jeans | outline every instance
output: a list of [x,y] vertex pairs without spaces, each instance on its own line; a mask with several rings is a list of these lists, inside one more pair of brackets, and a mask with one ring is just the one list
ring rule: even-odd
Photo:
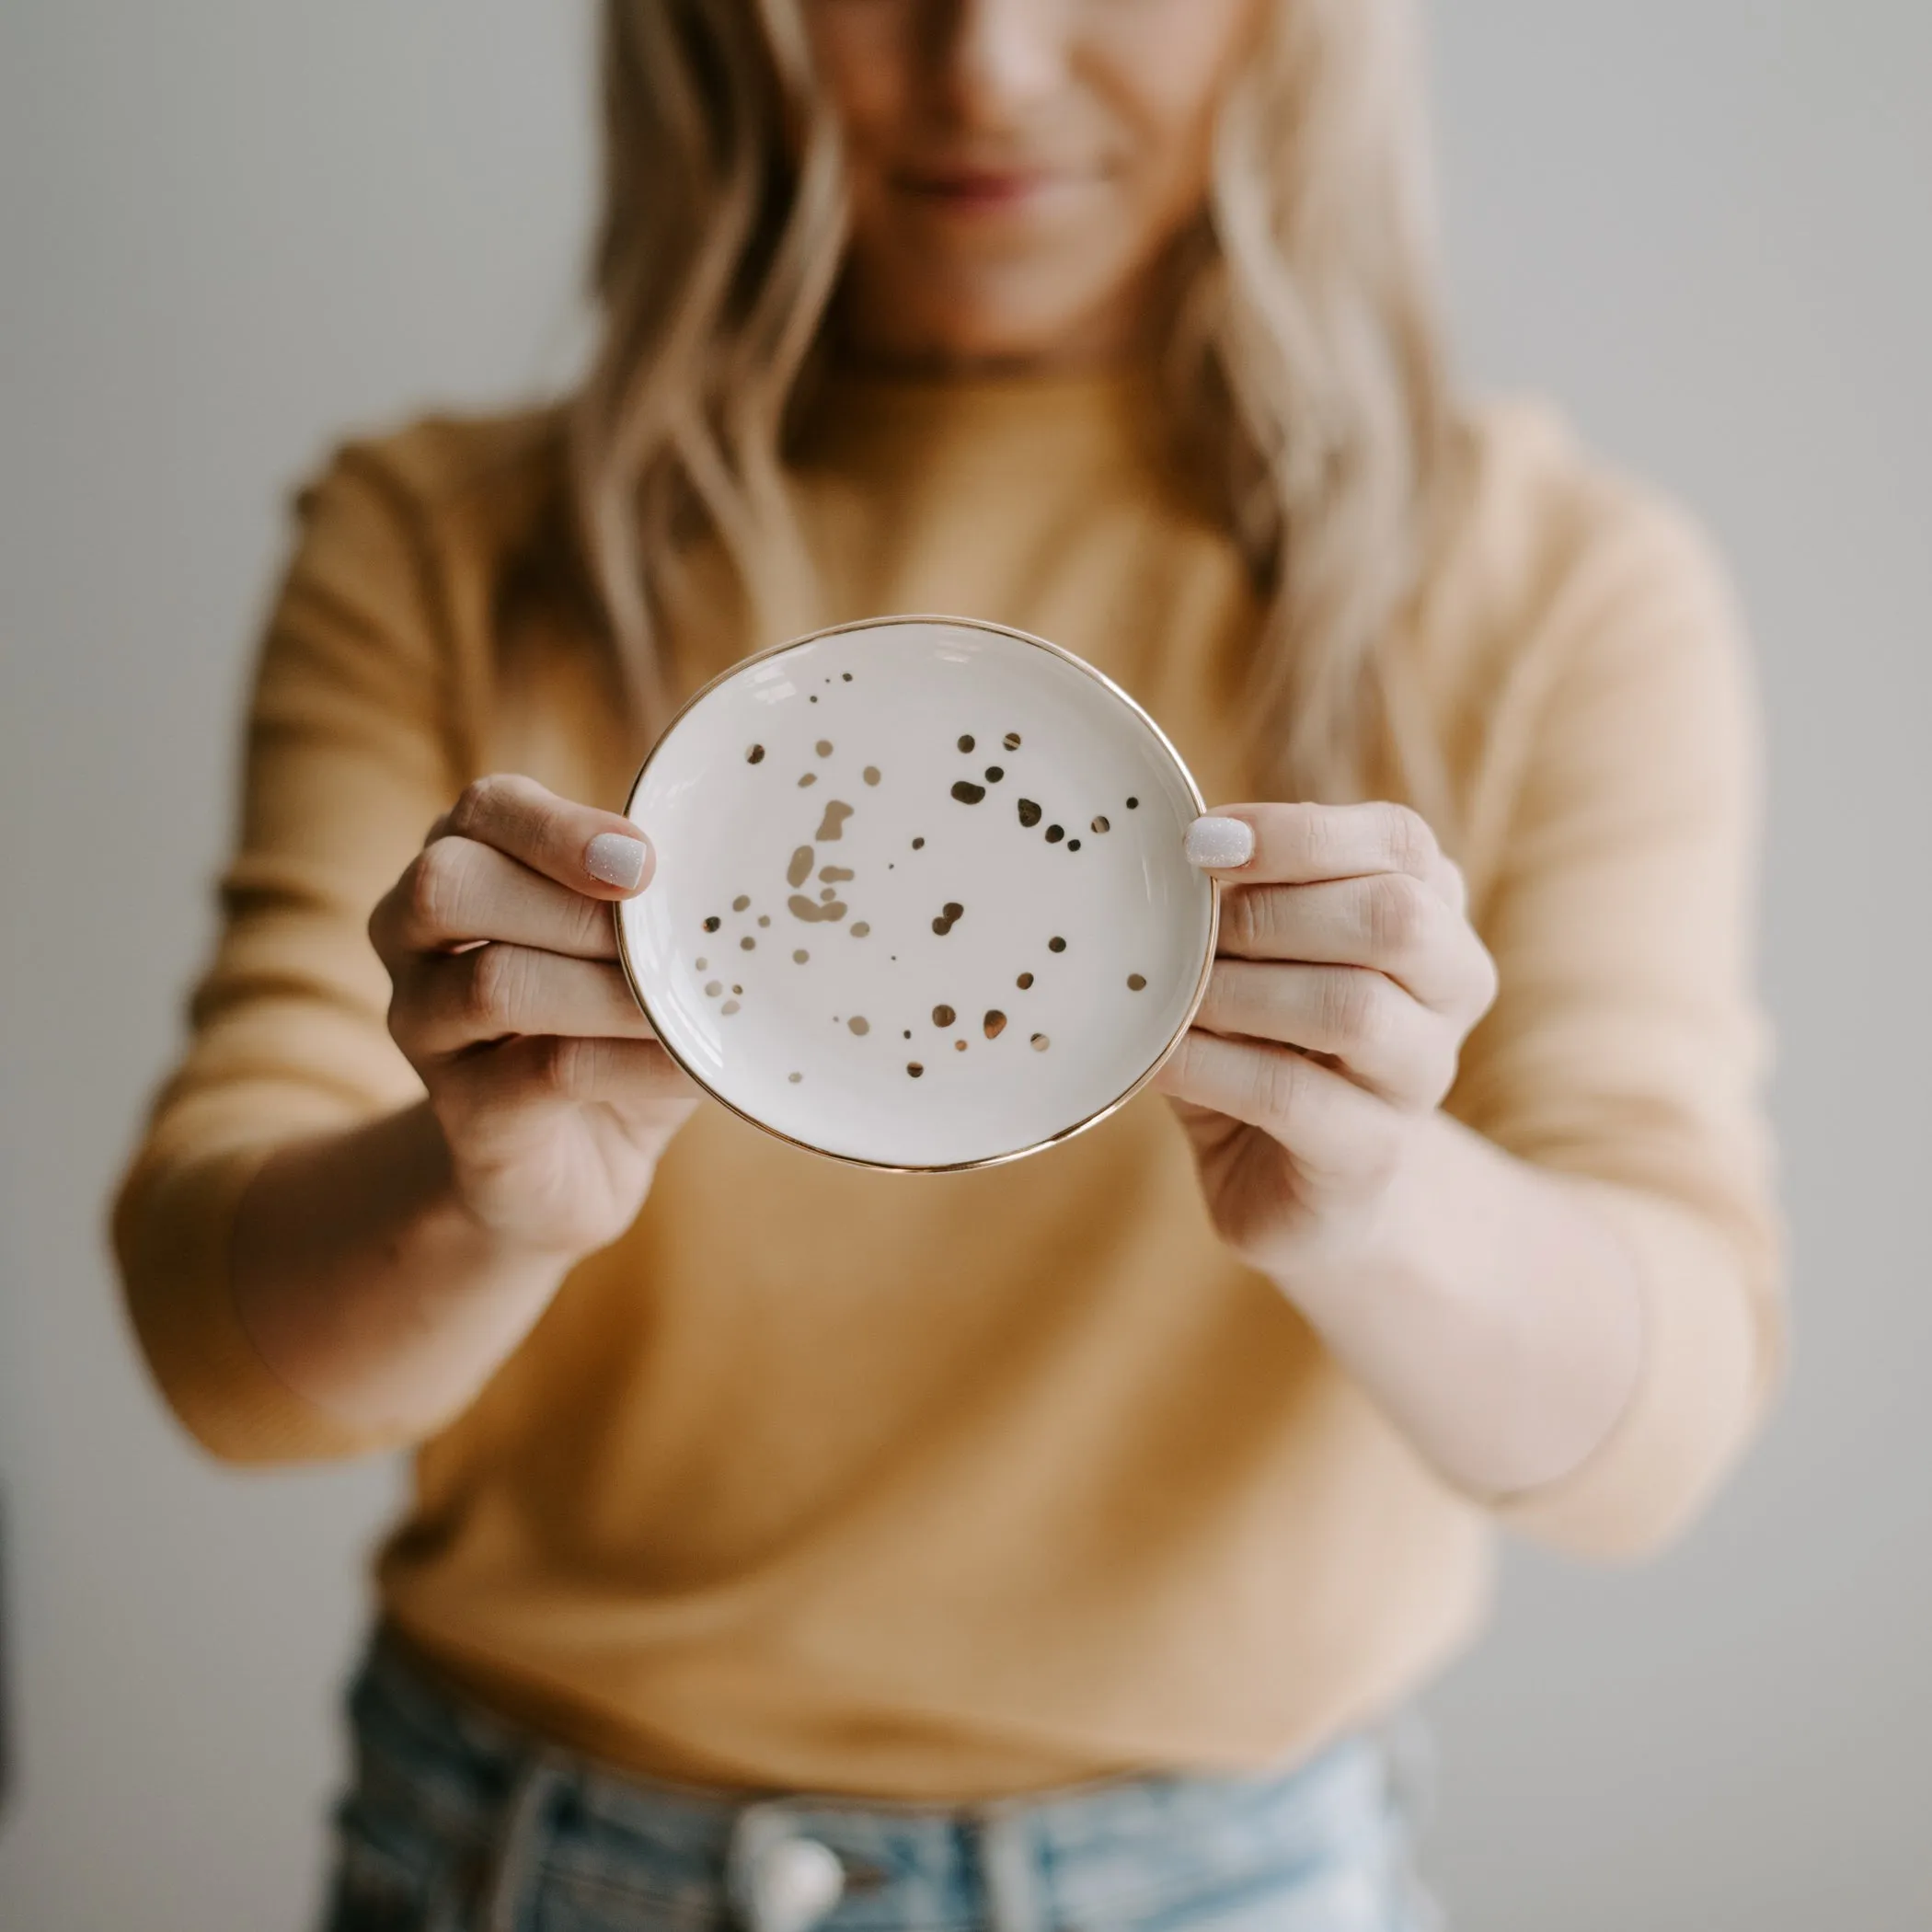
[[576,1757],[447,1695],[380,1639],[356,1678],[350,1702],[357,1769],[337,1813],[337,1863],[324,1926],[332,1932],[1437,1932],[1441,1922],[1410,1866],[1417,1733],[1412,1719],[1348,1736],[1290,1769],[1249,1774],[1156,1773],[963,1804],[902,1802],[799,1792],[733,1794],[636,1777]]

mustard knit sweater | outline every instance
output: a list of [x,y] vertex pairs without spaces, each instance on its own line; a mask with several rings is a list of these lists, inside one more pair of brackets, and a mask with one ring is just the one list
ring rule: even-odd
[[[1414,1689],[1478,1627],[1495,1519],[1591,1555],[1647,1548],[1689,1516],[1751,1431],[1779,1359],[1778,1241],[1757,1090],[1765,1051],[1747,968],[1757,781],[1748,666],[1720,575],[1680,516],[1585,459],[1542,409],[1513,405],[1476,419],[1467,489],[1398,656],[1452,779],[1455,845],[1502,993],[1467,1047],[1449,1110],[1518,1157],[1592,1179],[1641,1259],[1648,1328],[1641,1387],[1609,1442],[1560,1484],[1489,1507],[1449,1489],[1340,1369],[1282,1294],[1218,1246],[1167,1105],[1150,1092],[1089,1133],[1015,1166],[935,1179],[868,1174],[781,1145],[707,1102],[675,1141],[630,1233],[576,1269],[538,1326],[466,1410],[414,1450],[414,1490],[376,1568],[383,1616],[454,1684],[566,1743],[640,1772],[703,1783],[955,1800],[1150,1767],[1261,1767],[1309,1749]],[[270,1147],[409,1103],[420,1090],[385,1031],[386,982],[363,937],[368,912],[469,776],[514,768],[583,799],[618,807],[639,756],[590,628],[539,567],[562,487],[554,419],[420,423],[345,449],[300,499],[301,538],[269,627],[252,701],[243,822],[190,1041],[122,1190],[115,1226],[132,1315],[155,1374],[186,1424],[217,1454],[249,1460],[337,1455],[371,1448],[279,1385],[236,1321],[226,1267],[234,1203]],[[1258,797],[1231,726],[1258,609],[1234,550],[1167,479],[1132,382],[1083,379],[835,386],[788,472],[816,567],[821,621],[915,609],[980,615],[1053,638],[1122,682],[1160,720],[1213,801]],[[696,609],[673,643],[680,695],[760,642],[699,568]]]

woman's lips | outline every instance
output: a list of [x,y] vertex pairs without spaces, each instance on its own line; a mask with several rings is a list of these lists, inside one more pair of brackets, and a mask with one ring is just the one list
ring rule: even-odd
[[1040,203],[1056,190],[1072,186],[1077,178],[1071,171],[1049,169],[1013,169],[949,168],[902,172],[896,178],[902,190],[937,206],[965,213],[1014,212]]

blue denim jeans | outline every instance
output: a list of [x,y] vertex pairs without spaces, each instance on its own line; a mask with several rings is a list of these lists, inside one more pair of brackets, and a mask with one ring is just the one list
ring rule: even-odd
[[350,1700],[356,1759],[353,1784],[338,1810],[338,1858],[325,1925],[328,1932],[1436,1932],[1441,1922],[1411,1869],[1416,1733],[1407,1724],[1349,1736],[1293,1768],[1257,1774],[1136,1775],[965,1805],[925,1804],[799,1792],[732,1794],[633,1777],[562,1752],[445,1693],[380,1640],[357,1677]]

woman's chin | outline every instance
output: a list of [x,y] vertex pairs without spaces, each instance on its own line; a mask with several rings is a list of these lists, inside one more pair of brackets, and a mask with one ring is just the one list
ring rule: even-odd
[[1085,305],[984,304],[943,299],[902,314],[891,331],[857,328],[854,340],[862,352],[882,362],[955,372],[1093,367],[1119,360],[1125,345],[1122,335]]

